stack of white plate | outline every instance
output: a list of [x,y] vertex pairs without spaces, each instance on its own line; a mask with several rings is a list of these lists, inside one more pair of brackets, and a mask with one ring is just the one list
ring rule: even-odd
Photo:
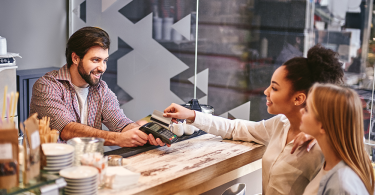
[[65,194],[69,195],[72,194],[88,195],[97,194],[98,190],[98,175],[99,173],[97,169],[93,167],[87,166],[79,166],[75,167],[72,167],[64,169],[60,171],[60,175],[64,178],[67,183],[67,185],[64,190]]
[[57,174],[60,170],[66,168],[71,167],[73,166],[73,162],[74,156],[73,157],[74,151],[74,147],[70,145],[61,143],[46,143],[41,145],[44,153],[46,157],[46,161],[47,165],[42,169],[50,173]]

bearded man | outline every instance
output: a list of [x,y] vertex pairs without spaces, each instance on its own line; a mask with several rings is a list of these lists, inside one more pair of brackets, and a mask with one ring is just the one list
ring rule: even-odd
[[[152,134],[148,135],[139,130],[139,125],[127,118],[119,106],[117,98],[107,85],[101,78],[107,67],[107,63],[109,55],[110,39],[108,34],[102,29],[95,27],[84,27],[75,32],[69,39],[66,48],[65,54],[67,62],[62,68],[47,73],[42,77],[37,80],[33,87],[32,97],[30,107],[30,114],[37,113],[39,118],[46,116],[50,117],[50,128],[60,130],[60,141],[64,142],[75,137],[97,137],[105,139],[105,145],[116,145],[122,147],[131,147],[142,146],[148,142],[154,145],[166,145],[158,138],[155,140]],[[101,130],[102,122],[110,131]]]

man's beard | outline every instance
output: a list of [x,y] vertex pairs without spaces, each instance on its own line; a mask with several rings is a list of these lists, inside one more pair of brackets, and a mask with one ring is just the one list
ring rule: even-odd
[[81,60],[78,65],[78,71],[80,75],[85,81],[87,83],[91,86],[95,86],[99,84],[99,83],[102,78],[102,74],[100,77],[96,82],[94,78],[93,80],[91,77],[92,71],[91,71],[88,73],[86,73],[83,67],[83,63]]

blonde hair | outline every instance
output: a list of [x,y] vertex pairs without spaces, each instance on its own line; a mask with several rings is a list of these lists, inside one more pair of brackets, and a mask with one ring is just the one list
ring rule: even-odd
[[363,117],[363,113],[361,101],[356,92],[348,88],[345,88],[331,84],[314,84],[310,91],[308,104],[309,108],[316,117],[317,120],[321,122],[324,129],[336,153],[360,178],[364,184],[369,194],[373,194],[374,190],[374,170],[368,155],[365,149],[363,140],[364,134]]

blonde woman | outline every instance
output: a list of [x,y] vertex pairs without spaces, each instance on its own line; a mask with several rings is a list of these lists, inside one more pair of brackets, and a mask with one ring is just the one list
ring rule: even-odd
[[369,157],[364,148],[363,114],[361,102],[357,94],[353,90],[329,84],[316,84],[311,88],[307,102],[307,106],[301,110],[302,116],[300,130],[315,137],[325,157],[325,162],[317,176],[313,180],[306,188],[305,193],[312,192],[325,195],[334,194],[373,194],[374,190],[374,171],[370,161]]
[[304,107],[309,88],[316,82],[324,82],[337,83],[341,81],[343,74],[340,63],[338,61],[336,53],[317,45],[309,50],[307,58],[300,57],[294,58],[286,62],[275,71],[272,77],[270,86],[264,92],[267,97],[267,111],[271,114],[278,115],[269,119],[258,122],[254,122],[245,120],[231,120],[220,117],[193,111],[185,108],[177,104],[173,104],[164,110],[164,116],[179,119],[187,119],[188,122],[200,129],[208,133],[218,135],[226,139],[240,140],[245,141],[253,141],[265,145],[267,148],[262,159],[262,178],[263,194],[277,195],[280,194],[302,194],[308,183],[313,179],[320,169],[322,165],[323,159],[319,146],[315,146],[307,153],[305,144],[293,154],[291,154],[295,138],[300,132],[299,128],[301,120],[301,116],[300,109]]

